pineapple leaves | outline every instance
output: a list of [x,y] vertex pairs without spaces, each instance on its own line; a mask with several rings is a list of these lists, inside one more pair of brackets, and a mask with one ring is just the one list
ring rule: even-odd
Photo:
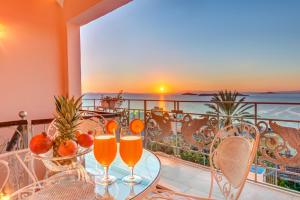
[[60,96],[56,97],[57,96],[54,97],[55,101],[56,111],[54,115],[55,117],[55,126],[57,129],[60,135],[59,136],[60,139],[74,139],[75,135],[75,131],[76,131],[80,123],[80,120],[82,116],[82,112],[80,110],[82,105],[81,102],[82,96],[76,99],[74,97],[70,98],[68,98],[64,96]]

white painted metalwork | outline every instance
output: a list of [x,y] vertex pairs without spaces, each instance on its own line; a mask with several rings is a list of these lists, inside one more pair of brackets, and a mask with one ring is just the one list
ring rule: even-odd
[[2,181],[1,183],[0,181],[0,192],[1,192],[8,181],[8,179],[10,174],[9,165],[8,167],[8,162],[4,161],[5,160],[0,160],[0,168],[1,166],[5,168],[6,169],[2,169],[1,172],[3,177],[4,175],[4,178],[2,178],[1,182]]
[[4,153],[5,154],[0,154],[0,167],[1,171],[0,190],[1,188],[0,193],[6,194],[20,189],[29,184],[36,182],[37,180],[34,173],[31,163],[31,159],[28,159],[27,154],[29,153],[27,148],[26,150],[22,150]]

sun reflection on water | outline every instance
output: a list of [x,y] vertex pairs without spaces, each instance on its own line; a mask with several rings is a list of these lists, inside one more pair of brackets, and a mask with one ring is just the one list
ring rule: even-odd
[[160,108],[164,110],[164,111],[167,110],[167,106],[165,101],[164,100],[164,95],[160,95],[159,101],[160,100],[158,104],[160,105],[158,105],[159,107]]

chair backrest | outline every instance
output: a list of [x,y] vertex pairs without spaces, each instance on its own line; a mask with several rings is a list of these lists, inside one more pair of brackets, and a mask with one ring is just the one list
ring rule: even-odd
[[9,163],[4,160],[0,160],[0,172],[1,170],[0,177],[0,192],[1,192],[8,181],[9,176],[10,172],[8,164]]
[[6,148],[9,141],[9,138],[4,137],[0,137],[0,154],[6,152]]
[[32,183],[37,181],[36,177],[31,164],[31,160],[27,153],[29,153],[28,148],[24,150],[14,151],[1,154],[0,155],[0,194],[2,194],[7,195],[12,193]]
[[252,164],[255,157],[259,141],[259,132],[256,126],[251,124],[245,123],[234,125],[230,125],[220,130],[216,135],[212,143],[210,150],[211,181],[211,185],[209,197],[211,197],[213,188],[213,183],[216,182],[220,190],[226,199],[234,200],[238,199],[241,193],[243,188]]

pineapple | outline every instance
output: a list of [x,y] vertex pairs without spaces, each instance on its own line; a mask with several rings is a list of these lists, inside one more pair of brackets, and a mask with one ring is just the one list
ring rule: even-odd
[[80,110],[81,108],[81,97],[77,99],[76,100],[73,96],[72,98],[68,98],[63,96],[57,96],[59,97],[54,97],[55,99],[56,111],[55,116],[55,120],[54,124],[58,132],[54,140],[53,151],[54,158],[59,156],[58,151],[59,145],[64,142],[68,140],[71,140],[76,141],[75,131],[76,132],[77,131],[79,124],[79,120],[81,119],[82,113]]

